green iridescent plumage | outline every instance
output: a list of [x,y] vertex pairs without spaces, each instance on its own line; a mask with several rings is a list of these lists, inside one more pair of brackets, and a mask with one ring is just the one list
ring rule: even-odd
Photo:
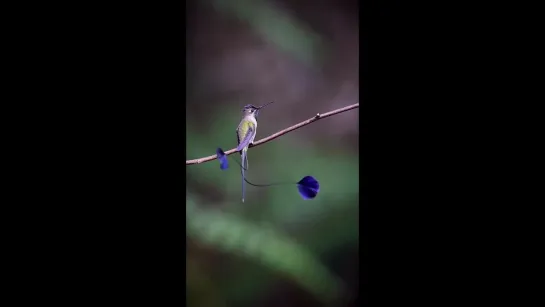
[[241,121],[237,130],[237,136],[238,146],[237,150],[247,149],[249,145],[253,140],[255,138],[257,122],[255,122],[255,118],[251,119],[246,117]]
[[237,149],[241,154],[241,163],[243,167],[241,167],[242,183],[242,200],[244,203],[245,191],[245,178],[244,169],[248,170],[248,162],[247,153],[248,147],[255,137],[256,133],[256,129],[257,123],[254,116],[245,116],[240,123],[237,129],[237,137],[238,145]]

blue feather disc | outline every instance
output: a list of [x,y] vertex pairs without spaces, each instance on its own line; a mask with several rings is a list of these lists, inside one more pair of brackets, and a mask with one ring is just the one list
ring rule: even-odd
[[303,199],[312,199],[316,197],[319,191],[319,183],[314,177],[310,176],[306,176],[297,183],[298,187],[299,194],[301,195]]
[[228,162],[227,157],[224,152],[221,148],[217,148],[216,152],[217,154],[217,159],[219,160],[220,164],[220,169],[225,170],[228,168]]

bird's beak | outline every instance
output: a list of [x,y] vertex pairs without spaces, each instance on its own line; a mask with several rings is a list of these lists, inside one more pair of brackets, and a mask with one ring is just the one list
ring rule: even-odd
[[266,104],[257,108],[258,110],[265,107],[266,106],[274,102],[270,102]]
[[274,102],[270,102],[262,106],[256,108],[255,116],[257,117],[261,108],[263,108],[268,105]]

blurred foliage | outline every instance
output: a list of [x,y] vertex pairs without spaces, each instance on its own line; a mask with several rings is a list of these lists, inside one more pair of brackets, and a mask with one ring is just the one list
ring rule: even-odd
[[234,215],[211,211],[201,210],[196,207],[193,201],[187,200],[187,232],[190,237],[204,244],[212,245],[219,249],[257,260],[262,262],[273,270],[279,271],[289,276],[320,299],[327,302],[337,297],[340,285],[334,276],[309,252],[302,246],[294,242],[277,230],[261,225],[254,225]]
[[278,9],[269,2],[262,0],[239,0],[235,1],[227,0],[213,0],[214,4],[219,11],[245,21],[262,37],[276,45],[280,49],[294,56],[299,60],[308,64],[316,64],[317,57],[317,53],[324,50],[320,47],[320,37],[309,28],[304,26],[302,23],[291,17],[284,11]]
[[[186,167],[187,197],[187,285],[189,306],[268,306],[257,302],[271,298],[283,297],[282,287],[297,288],[324,303],[333,301],[332,306],[346,306],[338,302],[341,298],[355,295],[357,281],[347,280],[347,276],[330,262],[331,258],[348,259],[348,269],[358,270],[353,255],[358,249],[359,187],[357,137],[321,133],[319,128],[359,124],[347,112],[312,124],[283,136],[269,143],[250,149],[248,153],[249,163],[248,179],[254,183],[297,182],[306,175],[313,175],[320,183],[320,192],[314,200],[302,200],[295,185],[264,188],[247,187],[245,203],[241,202],[241,175],[232,159],[240,159],[237,154],[229,156],[231,168],[221,172],[218,160]],[[230,97],[210,102],[204,97],[222,97],[222,89],[209,87],[209,80],[217,76],[196,73],[204,63],[192,62],[192,57],[188,55],[187,75],[199,78],[186,81],[193,85],[189,88],[186,118],[186,160],[215,154],[217,146],[227,150],[236,147],[235,130],[240,120],[242,106],[251,102],[252,96],[241,88],[236,100]],[[249,1],[209,0],[215,13],[244,21],[260,38],[271,43],[288,56],[311,66],[323,65],[319,56],[329,50],[322,36],[281,6],[263,0]],[[262,132],[271,126],[283,128],[296,123],[281,116],[272,116],[274,110],[262,110],[256,140],[267,136]],[[317,111],[324,112],[340,107],[329,101],[302,101],[306,113],[300,115],[300,121],[313,116]],[[270,306],[299,306],[292,298]],[[281,108],[293,114],[296,105],[284,104],[270,108]],[[212,93],[202,97],[203,92]],[[214,84],[222,84],[215,79]]]

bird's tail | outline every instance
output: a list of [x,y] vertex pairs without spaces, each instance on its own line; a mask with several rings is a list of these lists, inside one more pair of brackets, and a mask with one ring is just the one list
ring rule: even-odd
[[247,161],[247,150],[246,148],[241,151],[241,160],[242,168],[241,166],[242,184],[242,202],[244,202],[245,196],[245,168],[247,169],[248,162]]

